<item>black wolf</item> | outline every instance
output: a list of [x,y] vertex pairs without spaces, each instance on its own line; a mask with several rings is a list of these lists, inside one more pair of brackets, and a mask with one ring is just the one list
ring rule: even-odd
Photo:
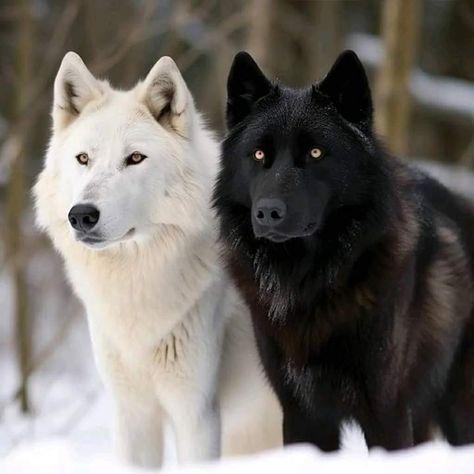
[[339,448],[341,421],[352,419],[361,425],[367,444],[397,450],[428,440],[437,425],[452,445],[474,442],[474,312],[473,308],[474,250],[474,207],[426,175],[388,154],[374,135],[372,123],[372,101],[367,77],[356,55],[349,50],[341,55],[323,81],[309,88],[297,90],[269,81],[249,55],[241,52],[235,58],[228,80],[227,120],[229,131],[223,143],[221,168],[213,198],[219,215],[226,260],[233,276],[250,307],[262,362],[284,411],[284,443],[311,442],[328,451]]

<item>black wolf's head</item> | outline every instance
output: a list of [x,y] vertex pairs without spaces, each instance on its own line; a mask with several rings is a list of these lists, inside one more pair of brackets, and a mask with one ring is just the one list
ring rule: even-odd
[[247,219],[255,237],[267,239],[275,243],[310,236],[321,229],[330,215],[342,209],[353,208],[363,204],[368,197],[372,181],[376,179],[371,170],[370,162],[374,159],[376,144],[372,132],[372,103],[368,81],[363,68],[355,53],[346,50],[338,59],[325,78],[315,86],[300,90],[283,87],[268,80],[248,53],[236,54],[228,79],[227,121],[229,132],[223,144],[222,169],[216,189],[217,207],[231,206]]

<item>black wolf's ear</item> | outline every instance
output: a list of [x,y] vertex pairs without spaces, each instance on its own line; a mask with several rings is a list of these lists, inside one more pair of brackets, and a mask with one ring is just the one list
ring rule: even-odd
[[372,123],[372,114],[373,112],[371,94],[368,80],[364,68],[356,54],[352,51],[346,50],[339,56],[329,72],[318,86],[318,90],[329,97],[341,115],[347,120],[357,125],[370,127]]
[[227,89],[228,96],[227,103],[227,113],[226,115],[228,128],[231,128],[237,124],[249,114],[253,105],[257,100],[266,95],[272,90],[272,84],[265,76],[251,56],[245,52],[239,52],[235,57],[228,76]]
[[54,101],[52,114],[53,118],[53,126],[56,131],[60,130],[66,127],[79,116],[82,111],[90,102],[98,100],[102,97],[108,87],[107,83],[97,80],[88,69],[78,54],[71,52],[67,52],[63,59],[55,79],[54,88]]

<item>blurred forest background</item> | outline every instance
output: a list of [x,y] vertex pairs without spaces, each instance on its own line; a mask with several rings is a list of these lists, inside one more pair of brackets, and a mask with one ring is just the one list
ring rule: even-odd
[[306,85],[321,79],[342,49],[354,48],[368,69],[375,97],[377,128],[391,150],[412,159],[428,159],[472,169],[474,165],[474,0],[465,0],[154,0],[67,0],[2,0],[0,4],[0,431],[0,455],[26,437],[70,432],[77,428],[102,392],[93,367],[83,312],[66,283],[59,257],[54,253],[49,242],[35,230],[30,189],[41,166],[49,132],[53,79],[63,56],[68,49],[78,52],[95,75],[109,78],[114,85],[124,88],[132,86],[163,54],[175,58],[195,98],[198,108],[205,113],[210,126],[222,135],[226,78],[234,53],[243,49],[250,51],[268,74],[294,86]]

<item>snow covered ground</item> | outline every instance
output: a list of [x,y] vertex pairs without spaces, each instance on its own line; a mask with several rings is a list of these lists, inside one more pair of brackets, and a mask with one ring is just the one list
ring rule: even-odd
[[[234,458],[223,461],[185,467],[166,467],[161,471],[165,474],[262,473],[334,474],[390,474],[410,473],[445,474],[472,474],[474,467],[474,448],[451,449],[443,443],[433,443],[404,452],[389,454],[380,450],[373,452],[369,455],[358,453],[323,454],[310,446],[302,445],[249,457]],[[110,453],[92,453],[65,439],[59,438],[40,441],[18,447],[0,462],[0,472],[7,474],[77,474],[82,473],[134,474],[146,471],[120,464]]]

